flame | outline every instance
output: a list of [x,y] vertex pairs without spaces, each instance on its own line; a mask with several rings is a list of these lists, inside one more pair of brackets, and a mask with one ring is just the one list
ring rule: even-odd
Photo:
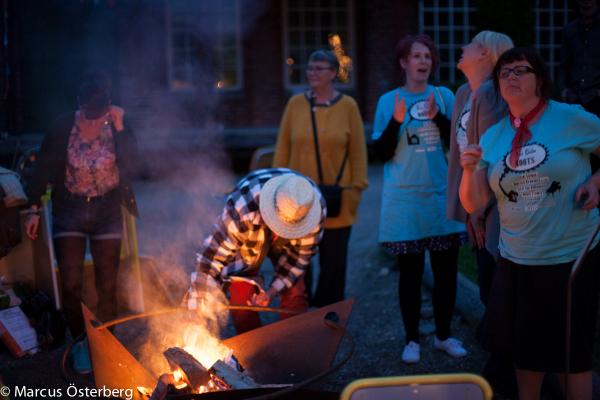
[[332,50],[336,56],[340,65],[338,73],[338,78],[341,82],[346,83],[350,80],[350,74],[352,70],[352,58],[345,54],[342,43],[341,37],[337,34],[329,34],[329,44]]
[[[179,368],[172,370],[164,358],[157,356],[156,345],[164,349],[172,347],[179,347],[186,351],[207,369],[211,368],[217,360],[225,361],[227,357],[231,358],[232,351],[226,346],[221,343],[219,332],[221,328],[227,320],[228,312],[226,306],[227,300],[220,288],[216,288],[214,292],[204,293],[195,310],[177,315],[171,315],[167,318],[156,321],[152,328],[153,335],[152,340],[145,349],[150,365],[157,366],[155,373],[160,375],[167,367],[178,390],[190,385],[184,371]],[[220,389],[209,381],[207,385],[191,387],[192,391],[200,393],[218,390]]]
[[221,343],[219,339],[213,336],[206,330],[201,327],[195,326],[187,326],[183,333],[184,349],[203,365],[208,370],[218,360],[225,360],[229,353],[231,352],[229,348]]
[[183,378],[183,374],[181,370],[182,369],[177,369],[177,370],[173,372],[173,375],[175,382],[178,382],[182,380]]
[[188,385],[187,384],[183,379],[184,377],[182,369],[178,369],[173,372],[173,377],[176,384],[175,385],[176,389],[180,389],[184,388]]
[[149,396],[148,397],[152,395],[152,389],[146,387],[138,386],[137,389],[139,393],[145,396]]

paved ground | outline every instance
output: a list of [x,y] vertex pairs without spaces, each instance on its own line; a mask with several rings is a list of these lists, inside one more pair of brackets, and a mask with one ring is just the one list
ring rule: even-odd
[[[453,334],[463,342],[469,353],[465,358],[457,360],[433,349],[432,342],[433,325],[430,319],[422,321],[422,361],[416,365],[408,366],[399,361],[404,340],[397,295],[398,273],[393,269],[394,260],[381,251],[376,243],[381,189],[381,166],[372,166],[369,172],[370,186],[364,193],[359,220],[353,229],[350,246],[347,295],[357,300],[348,326],[356,344],[353,358],[338,372],[319,384],[319,388],[339,391],[350,382],[361,377],[454,372],[480,372],[486,356],[474,339],[474,325],[480,312],[474,285],[460,281],[457,310],[453,323]],[[210,168],[207,164],[200,163],[189,167],[163,181],[144,182],[137,186],[141,218],[138,225],[138,235],[142,253],[157,259],[164,269],[173,273],[173,281],[186,280],[186,273],[193,263],[194,251],[220,210],[222,194],[228,190],[236,178],[230,173]],[[32,387],[67,387],[59,372],[59,360],[62,348],[15,361],[5,353],[0,353],[0,375],[9,386],[17,384]],[[429,291],[424,287],[425,304],[429,301]],[[90,384],[91,380],[83,378],[78,384]],[[341,354],[348,348],[342,345]]]

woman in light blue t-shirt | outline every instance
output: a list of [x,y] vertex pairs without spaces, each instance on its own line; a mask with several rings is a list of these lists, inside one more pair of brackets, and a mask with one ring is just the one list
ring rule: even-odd
[[463,205],[468,212],[479,208],[492,195],[496,197],[500,216],[499,267],[511,271],[514,287],[500,292],[493,283],[489,303],[500,306],[488,309],[488,313],[498,313],[511,328],[512,347],[521,399],[538,399],[545,372],[568,373],[569,398],[592,399],[592,358],[598,299],[598,276],[599,248],[597,239],[574,280],[570,353],[570,365],[566,368],[566,302],[567,284],[572,266],[598,222],[600,174],[591,176],[589,153],[600,154],[600,119],[577,106],[551,101],[549,76],[543,61],[533,48],[513,48],[500,57],[494,70],[494,83],[509,107],[509,114],[487,130],[479,145],[470,145],[461,153],[461,164],[464,170],[459,193]]
[[378,102],[374,122],[373,135],[376,151],[385,159],[381,216],[379,228],[379,242],[388,250],[397,257],[400,270],[399,289],[400,307],[406,333],[406,345],[402,354],[402,360],[407,363],[417,363],[420,359],[419,327],[421,300],[420,288],[424,267],[424,251],[429,251],[434,278],[433,303],[436,331],[433,346],[454,357],[461,357],[467,354],[461,343],[450,336],[450,324],[455,302],[458,252],[459,246],[467,240],[464,224],[446,219],[446,197],[447,163],[442,144],[442,133],[448,138],[454,96],[448,88],[428,85],[428,80],[439,59],[435,45],[427,35],[406,36],[397,44],[396,57],[405,77],[405,82],[402,86],[382,95]]

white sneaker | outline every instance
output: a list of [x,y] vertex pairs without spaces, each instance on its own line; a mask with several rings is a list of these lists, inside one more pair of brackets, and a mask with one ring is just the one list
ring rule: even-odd
[[462,342],[456,339],[450,337],[443,341],[439,340],[435,335],[434,338],[434,348],[445,351],[449,355],[455,358],[463,357],[468,353],[462,346]]
[[401,359],[404,363],[411,364],[418,363],[420,360],[420,345],[414,341],[410,341],[404,348]]

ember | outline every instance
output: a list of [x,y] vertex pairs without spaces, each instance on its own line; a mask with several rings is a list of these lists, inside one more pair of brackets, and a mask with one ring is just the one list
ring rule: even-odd
[[[181,348],[169,348],[163,353],[167,360],[173,373],[161,375],[156,387],[152,393],[151,399],[156,400],[164,399],[170,392],[180,393],[203,393],[221,390],[242,389],[248,389],[261,387],[253,379],[243,374],[241,368],[233,356],[231,351],[228,352],[229,363],[219,359],[208,369],[193,356]],[[141,393],[147,395],[149,391],[145,388],[137,388]]]

